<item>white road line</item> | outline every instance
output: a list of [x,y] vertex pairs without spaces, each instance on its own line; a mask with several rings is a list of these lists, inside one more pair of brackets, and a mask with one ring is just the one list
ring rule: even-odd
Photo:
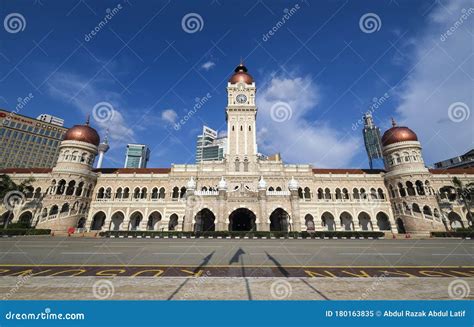
[[474,254],[458,254],[446,253],[444,254],[432,254],[432,256],[469,256],[474,257]]
[[263,252],[261,253],[249,253],[249,255],[267,255],[267,254],[271,256],[275,255],[279,255],[296,256],[309,256],[314,254],[306,253],[267,253]]
[[208,246],[194,245],[191,244],[187,246],[168,246],[171,248],[214,248],[223,247],[222,245],[214,246],[216,245],[212,246],[213,245]]
[[182,256],[189,255],[205,255],[205,256],[209,255],[209,253],[193,252],[194,253],[188,252],[180,252],[176,253],[166,252],[161,252],[157,253],[153,253],[153,255],[178,255]]
[[102,252],[104,253],[96,252],[61,252],[62,255],[120,255],[124,253],[118,252],[114,253],[110,252]]
[[0,254],[26,254],[26,252],[0,252]]
[[381,256],[385,256],[389,255],[394,256],[398,256],[402,254],[400,253],[363,253],[360,252],[356,253],[340,253],[337,255],[356,255],[362,257],[369,255]]

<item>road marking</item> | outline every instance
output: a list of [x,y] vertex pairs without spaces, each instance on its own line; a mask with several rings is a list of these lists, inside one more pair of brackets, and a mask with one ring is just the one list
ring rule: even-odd
[[458,254],[446,253],[444,254],[432,254],[432,256],[469,256],[474,257],[474,254]]
[[156,253],[153,253],[153,255],[178,255],[182,256],[187,255],[209,255],[208,253],[196,252],[180,252],[176,253],[168,252],[160,252]]
[[314,254],[308,253],[273,253],[268,253],[262,252],[260,253],[248,253],[248,255],[269,255],[271,256],[276,255],[280,255],[297,256],[309,256]]
[[209,248],[224,247],[221,245],[216,246],[214,245],[204,246],[189,244],[191,245],[185,246],[168,246],[171,248]]
[[113,253],[111,252],[102,252],[104,253],[96,252],[61,252],[62,255],[120,255],[124,253],[118,252]]
[[0,254],[26,254],[26,252],[0,252]]
[[362,257],[369,255],[382,256],[388,255],[397,256],[401,255],[401,253],[366,253],[359,252],[355,253],[340,253],[337,255],[356,255]]

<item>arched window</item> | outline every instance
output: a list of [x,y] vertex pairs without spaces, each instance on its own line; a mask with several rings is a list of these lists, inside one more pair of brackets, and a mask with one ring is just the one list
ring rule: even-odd
[[135,199],[139,199],[140,197],[140,188],[138,187],[137,186],[134,190],[133,194],[133,198]]
[[105,191],[104,187],[100,187],[102,188],[99,188],[97,195],[97,198],[100,199],[104,198],[104,193]]
[[116,192],[116,197],[117,199],[121,199],[123,194],[123,189],[120,187],[119,187]]
[[378,198],[381,199],[385,199],[385,196],[383,190],[380,188],[379,187],[377,191],[378,195]]
[[172,198],[175,199],[179,198],[179,189],[176,185],[173,189],[172,194]]
[[53,205],[50,210],[49,214],[50,216],[52,215],[56,215],[58,213],[58,209],[59,210],[57,205]]
[[326,188],[325,191],[325,199],[331,199],[332,197],[331,198],[331,193],[329,188]]
[[111,199],[112,197],[112,190],[109,186],[105,191],[105,193],[104,197],[107,199]]
[[142,199],[146,199],[147,197],[147,188],[145,187],[143,187],[141,191],[141,193],[140,198]]
[[165,197],[165,188],[163,187],[161,187],[159,191],[159,199],[164,199]]
[[417,203],[413,203],[412,208],[412,212],[413,210],[414,215],[420,215],[421,213],[420,207],[419,207]]
[[426,205],[423,208],[423,214],[426,216],[432,217],[430,216],[432,216],[432,212],[430,207]]
[[356,199],[360,199],[360,197],[359,190],[356,188],[354,188],[353,191],[353,198]]
[[392,185],[390,183],[389,187],[389,191],[392,198],[395,198],[396,196],[396,194]]
[[282,188],[278,186],[276,189],[276,191],[282,191]]
[[424,186],[422,181],[418,180],[415,182],[417,193],[420,195],[425,195],[425,191]]
[[34,193],[34,197],[35,199],[39,199],[41,196],[41,188],[40,187],[36,188],[36,189]]
[[324,193],[322,188],[318,188],[317,192],[318,196],[317,194],[318,199],[324,199]]
[[301,187],[299,187],[298,190],[298,195],[300,199],[303,199],[303,191]]
[[129,194],[130,192],[128,187],[126,187],[125,189],[124,187],[123,196],[122,198],[124,199],[128,199],[129,198]]
[[377,190],[376,192],[375,188],[371,188],[370,191],[370,195],[372,200],[378,199],[377,198]]
[[184,187],[182,187],[180,191],[180,198],[184,198],[186,194],[186,188]]
[[347,200],[348,198],[349,200],[349,196],[347,188],[343,188],[342,193],[343,199]]
[[341,190],[338,188],[336,188],[335,194],[337,200],[338,198],[338,200],[342,199],[342,197]]
[[304,195],[305,199],[311,199],[311,193],[309,187],[305,187],[304,190]]
[[269,187],[268,191],[272,192],[273,190],[274,192],[274,188],[273,187]]
[[156,187],[155,186],[152,190],[151,198],[153,199],[157,199],[158,197],[158,188]]
[[78,185],[78,186],[75,193],[76,196],[81,196],[83,191],[84,183],[85,182],[80,182]]
[[405,189],[403,187],[402,183],[398,183],[398,187],[400,196],[405,197],[406,195]]

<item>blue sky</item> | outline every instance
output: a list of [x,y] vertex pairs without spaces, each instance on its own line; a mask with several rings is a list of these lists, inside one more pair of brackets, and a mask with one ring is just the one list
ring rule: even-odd
[[[14,111],[19,99],[32,94],[34,98],[18,112],[28,116],[48,113],[64,118],[67,126],[82,123],[98,102],[111,103],[113,115],[92,119],[92,125],[103,135],[109,127],[111,148],[104,161],[106,168],[123,166],[125,146],[128,141],[148,144],[152,151],[149,167],[165,167],[173,163],[194,163],[195,139],[204,124],[225,132],[226,82],[242,56],[257,85],[259,151],[268,154],[281,151],[285,163],[310,163],[318,167],[368,167],[358,119],[377,100],[380,104],[374,111],[375,122],[384,130],[389,127],[391,117],[413,129],[418,135],[424,148],[425,161],[429,164],[465,152],[473,147],[474,139],[472,110],[474,89],[474,9],[471,1],[308,1],[122,1],[38,1],[0,1],[1,19],[6,23],[8,14],[21,14],[20,28],[4,26],[0,33],[0,107]],[[291,114],[282,122],[272,119],[272,107],[281,101],[288,105]],[[174,127],[203,96],[209,100],[177,131]],[[197,18],[197,26],[183,26],[183,18],[189,14]],[[115,14],[103,25],[107,11],[115,8]],[[291,9],[291,17],[282,18]]]

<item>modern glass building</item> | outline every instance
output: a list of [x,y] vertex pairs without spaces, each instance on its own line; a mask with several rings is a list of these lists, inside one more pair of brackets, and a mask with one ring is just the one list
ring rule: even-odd
[[197,136],[196,157],[196,163],[199,163],[203,161],[211,161],[222,160],[224,159],[227,137],[218,137],[217,131],[210,128],[204,125],[202,134]]
[[49,168],[55,166],[59,152],[59,146],[67,130],[67,128],[43,121],[3,110],[0,110],[0,168]]
[[146,168],[148,160],[150,155],[150,151],[147,145],[141,144],[127,144],[127,150],[125,162],[124,168]]

